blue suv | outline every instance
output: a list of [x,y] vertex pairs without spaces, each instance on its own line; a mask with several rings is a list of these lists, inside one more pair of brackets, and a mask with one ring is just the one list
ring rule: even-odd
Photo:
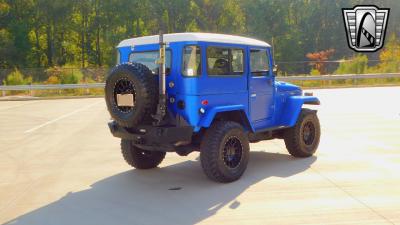
[[314,154],[319,144],[320,136],[320,124],[315,110],[303,108],[305,104],[320,105],[319,99],[311,95],[304,95],[301,89],[293,84],[275,81],[276,70],[271,53],[271,46],[265,42],[249,38],[229,35],[202,33],[178,33],[143,37],[124,40],[117,47],[119,64],[111,71],[106,81],[105,96],[107,107],[113,120],[109,124],[110,131],[116,137],[121,138],[121,147],[123,156],[130,165],[138,169],[148,169],[157,167],[163,160],[167,152],[175,152],[184,157],[194,151],[199,151],[202,168],[210,179],[220,182],[231,182],[240,178],[246,169],[249,158],[250,143],[277,138],[283,139],[290,154],[296,157],[308,157]]

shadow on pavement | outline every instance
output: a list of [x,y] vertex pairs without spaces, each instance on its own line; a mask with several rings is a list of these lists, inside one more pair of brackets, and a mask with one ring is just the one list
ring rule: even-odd
[[315,162],[316,158],[296,159],[288,155],[263,152],[252,152],[248,168],[241,180],[230,184],[220,184],[209,181],[202,172],[201,167],[197,161],[189,161],[148,171],[132,170],[109,177],[94,183],[90,189],[74,193],[70,193],[59,200],[30,212],[15,219],[5,224],[35,224],[39,225],[52,224],[62,225],[67,224],[93,224],[97,225],[104,224],[147,224],[151,225],[160,224],[194,224],[214,215],[222,207],[227,206],[234,210],[240,207],[240,202],[235,199],[250,186],[269,177],[288,177],[301,172],[309,168],[311,164]]

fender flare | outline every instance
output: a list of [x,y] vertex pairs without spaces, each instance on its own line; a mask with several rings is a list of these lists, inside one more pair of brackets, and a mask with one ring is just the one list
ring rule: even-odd
[[298,117],[300,114],[303,104],[316,105],[320,105],[320,102],[318,98],[313,96],[291,96],[287,98],[282,114],[280,118],[280,124],[287,127],[292,127],[296,124]]
[[243,122],[247,123],[249,127],[244,127],[245,129],[254,130],[250,123],[248,119],[249,118],[247,114],[245,106],[240,104],[241,105],[233,105],[217,106],[206,110],[205,114],[204,114],[202,120],[201,118],[197,127],[200,129],[202,127],[206,127],[206,128],[210,127],[214,119],[218,113],[225,112],[229,112],[238,111],[242,113],[245,118],[242,118]]

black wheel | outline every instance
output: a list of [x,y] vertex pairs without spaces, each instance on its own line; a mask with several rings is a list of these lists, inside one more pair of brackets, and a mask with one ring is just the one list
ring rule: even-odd
[[[133,127],[141,123],[146,122],[151,120],[151,116],[155,111],[157,103],[157,77],[153,75],[151,71],[144,65],[137,63],[132,63],[128,64],[122,64],[115,67],[111,72],[106,80],[105,93],[105,98],[108,110],[110,113],[112,118],[119,124],[124,127]],[[117,98],[123,96],[129,96],[130,99],[126,100],[123,104]],[[132,104],[127,104],[127,101]]]
[[200,146],[200,155],[201,163],[204,173],[212,180],[224,183],[232,182],[239,179],[247,168],[249,157],[249,141],[240,124],[228,121],[217,121],[206,132]]
[[286,130],[284,134],[284,138],[285,144],[290,154],[295,157],[309,157],[313,155],[316,151],[318,147],[320,139],[320,124],[317,116],[315,111],[308,109],[302,109],[301,113],[299,117],[295,126]]
[[165,152],[153,151],[148,151],[140,149],[137,147],[133,145],[131,141],[122,139],[121,142],[121,146],[122,154],[126,162],[130,165],[137,169],[151,169],[156,167],[162,162],[165,157],[166,153]]

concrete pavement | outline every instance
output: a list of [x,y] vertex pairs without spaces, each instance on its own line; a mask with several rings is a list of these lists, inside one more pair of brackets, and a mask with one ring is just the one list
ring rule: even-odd
[[198,153],[183,157],[170,153],[158,169],[146,171],[133,170],[123,161],[119,147],[119,140],[111,136],[106,125],[109,118],[103,99],[78,99],[17,102],[0,102],[0,224],[91,224],[95,225],[108,224],[290,224],[400,224],[400,87],[395,87],[376,88],[313,90],[314,94],[320,98],[322,105],[318,107],[322,130],[321,144],[315,157],[304,159],[295,159],[287,154],[283,141],[275,140],[253,144],[249,166],[241,180],[230,184],[218,184],[210,181],[203,175],[198,158]]

